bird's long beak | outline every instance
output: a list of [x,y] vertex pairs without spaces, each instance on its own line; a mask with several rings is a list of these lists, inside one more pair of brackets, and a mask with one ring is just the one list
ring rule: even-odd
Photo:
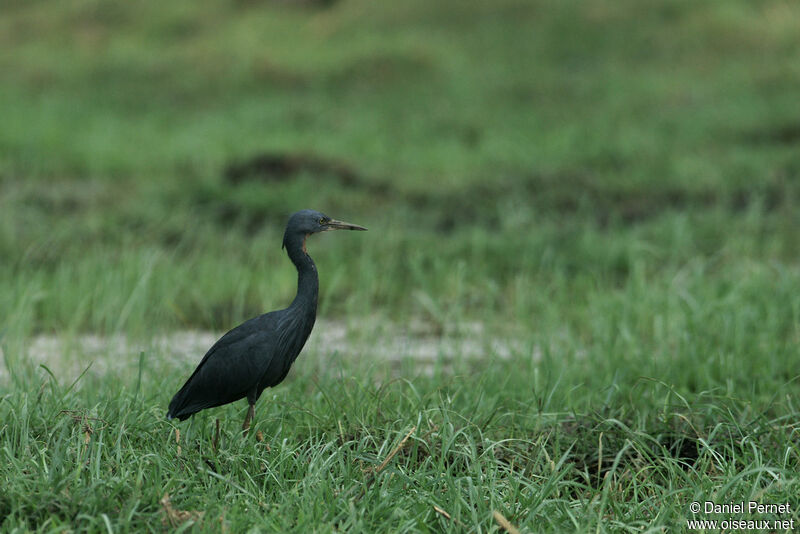
[[366,232],[367,228],[354,224],[337,220],[331,219],[326,225],[328,230],[336,229],[357,230]]

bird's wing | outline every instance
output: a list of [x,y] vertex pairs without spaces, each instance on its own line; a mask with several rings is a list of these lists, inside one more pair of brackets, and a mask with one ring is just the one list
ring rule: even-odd
[[275,323],[274,316],[277,312],[271,312],[250,319],[230,330],[212,345],[206,353],[196,369],[195,374],[199,371],[208,360],[223,349],[230,347],[257,335],[260,332],[271,332],[270,335],[275,335],[272,331]]
[[273,312],[249,320],[228,332],[217,341],[207,352],[196,369],[170,403],[170,415],[179,417],[183,413],[190,414],[205,408],[222,405],[243,398],[254,388],[274,357],[274,340],[276,336],[276,318],[271,316]]

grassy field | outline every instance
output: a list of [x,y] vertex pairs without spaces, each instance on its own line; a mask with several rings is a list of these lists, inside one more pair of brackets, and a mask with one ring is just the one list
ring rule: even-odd
[[[280,531],[315,532],[498,532],[506,521],[521,532],[684,531],[690,519],[800,519],[800,4],[787,0],[521,1],[291,2],[109,3],[66,0],[60,3],[7,1],[0,22],[0,529],[4,532]],[[202,356],[157,341],[181,331],[224,331],[248,317],[289,304],[297,278],[279,243],[288,214],[307,206],[368,227],[370,232],[314,236],[308,246],[320,269],[320,328],[341,327],[347,332],[345,349],[311,343],[281,386],[263,393],[249,439],[238,434],[245,403],[204,412],[185,424],[165,421],[166,403]],[[690,502],[791,504],[787,514],[692,514]],[[414,358],[414,343],[468,338],[472,348],[460,358],[444,352],[425,364]],[[89,355],[80,349],[84,337],[130,340],[128,348]],[[61,342],[43,361],[30,355],[42,335]],[[408,349],[381,342],[403,336]]]

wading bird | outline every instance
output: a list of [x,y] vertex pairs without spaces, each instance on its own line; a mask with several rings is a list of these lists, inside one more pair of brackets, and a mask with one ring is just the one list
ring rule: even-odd
[[204,409],[223,405],[247,397],[249,406],[242,428],[246,436],[254,415],[254,405],[265,388],[274,386],[283,381],[312,331],[316,316],[319,284],[316,266],[306,250],[306,238],[312,234],[336,229],[367,230],[364,227],[336,220],[314,210],[301,210],[290,216],[283,239],[283,247],[299,273],[297,295],[289,307],[253,318],[227,332],[209,349],[194,372],[173,398],[168,407],[167,418],[183,420]]

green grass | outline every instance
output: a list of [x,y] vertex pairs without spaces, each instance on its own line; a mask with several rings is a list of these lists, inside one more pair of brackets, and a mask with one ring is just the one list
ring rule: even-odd
[[[696,269],[674,288],[648,288],[645,279],[617,298],[592,297],[584,331],[566,332],[551,320],[506,360],[487,351],[485,360],[435,365],[430,376],[409,359],[394,368],[377,354],[371,360],[321,352],[304,354],[287,384],[263,395],[253,432],[262,431],[267,440],[242,439],[238,431],[243,404],[204,413],[181,428],[180,444],[175,444],[174,425],[163,420],[164,405],[185,365],[158,351],[130,357],[124,373],[83,377],[75,387],[43,370],[14,372],[13,387],[0,404],[3,425],[3,525],[56,530],[66,527],[103,531],[107,520],[118,530],[160,529],[169,516],[159,502],[167,492],[175,509],[204,512],[198,526],[211,532],[223,525],[232,532],[255,526],[265,530],[492,530],[495,509],[525,531],[675,527],[682,524],[691,500],[796,502],[798,491],[796,345],[782,339],[797,320],[796,284],[777,302],[755,292],[759,281],[730,286],[714,299],[698,291],[702,270]],[[408,444],[376,475],[369,475],[412,428]],[[215,417],[223,421],[218,451],[212,447]],[[435,505],[450,514],[452,521],[436,513]],[[750,273],[756,278],[780,273]]]
[[[800,305],[800,117],[796,105],[800,58],[800,7],[786,0],[721,1],[405,2],[394,5],[352,0],[321,6],[242,2],[102,4],[71,0],[61,3],[9,2],[0,20],[0,346],[4,354],[0,395],[0,531],[138,531],[193,529],[205,531],[497,531],[496,510],[522,531],[660,531],[684,528],[691,501],[789,503],[799,525]],[[218,408],[177,426],[163,420],[166,403],[202,354],[185,361],[152,340],[179,330],[224,330],[253,315],[289,303],[296,276],[279,245],[287,214],[307,206],[370,227],[369,233],[316,235],[308,244],[321,275],[320,316],[346,322],[352,347],[377,346],[366,358],[316,345],[302,354],[285,384],[264,393],[256,417],[265,442],[238,436],[244,406]],[[482,358],[441,356],[432,366],[413,360],[414,324],[424,324],[426,336],[455,336],[475,322],[483,324]],[[92,355],[67,350],[72,340],[83,335],[124,336],[146,348],[121,354],[111,348],[80,378]],[[41,368],[28,354],[40,335],[56,335],[66,346]],[[385,354],[380,341],[411,329],[408,354]],[[491,342],[497,337],[514,348],[506,359]],[[223,421],[219,447],[212,449],[215,418]],[[375,471],[413,428],[407,441],[379,472]]]

